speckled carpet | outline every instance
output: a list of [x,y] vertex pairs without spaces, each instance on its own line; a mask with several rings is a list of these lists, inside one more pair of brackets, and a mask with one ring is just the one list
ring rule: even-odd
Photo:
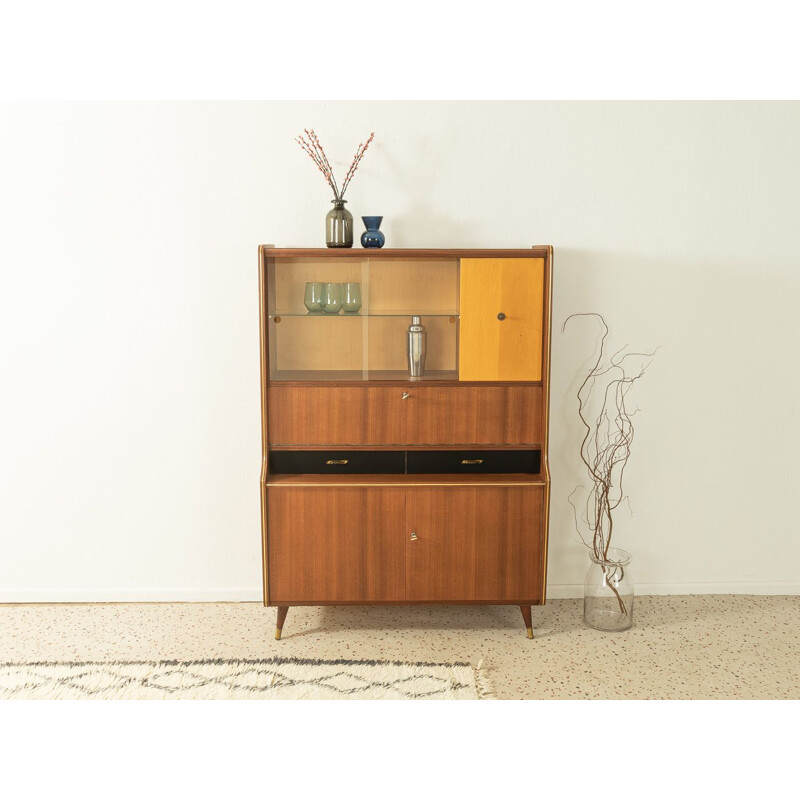
[[581,599],[555,599],[533,610],[534,640],[527,639],[519,610],[516,606],[300,607],[290,609],[281,641],[274,640],[276,610],[257,603],[44,604],[0,605],[0,662],[112,661],[303,658],[480,664],[482,660],[500,699],[800,699],[800,596],[737,595],[637,596],[633,628],[622,633],[602,633],[583,626]]
[[94,662],[44,662],[24,664],[0,663],[0,699],[98,699],[102,700],[257,699],[475,700],[493,698],[494,692],[481,669],[466,663],[447,664],[376,661],[271,658],[262,660],[126,661]]

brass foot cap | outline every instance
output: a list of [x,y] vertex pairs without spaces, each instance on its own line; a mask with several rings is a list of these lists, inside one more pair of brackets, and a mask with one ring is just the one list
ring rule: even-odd
[[532,627],[527,627],[527,638],[532,639],[534,638],[533,631]]
[[281,638],[282,629],[280,628],[276,628],[275,637],[276,640],[280,640]]

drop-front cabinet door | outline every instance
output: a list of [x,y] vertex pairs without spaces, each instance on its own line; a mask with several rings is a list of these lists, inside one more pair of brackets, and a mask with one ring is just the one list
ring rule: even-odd
[[309,487],[273,487],[268,490],[267,523],[269,601],[272,606],[284,603],[402,601],[405,596],[405,490],[401,488]]
[[544,272],[544,258],[483,258],[460,260],[460,308],[459,379],[467,381],[540,381],[542,368]]
[[540,601],[542,590],[542,486],[505,487],[474,486],[454,488],[450,487],[408,488],[407,495],[406,597],[409,601],[436,602],[462,602],[466,601],[505,602]]

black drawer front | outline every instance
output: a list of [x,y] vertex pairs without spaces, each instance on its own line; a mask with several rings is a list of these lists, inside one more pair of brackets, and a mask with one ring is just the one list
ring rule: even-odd
[[428,473],[523,473],[538,474],[540,470],[540,450],[507,450],[441,451],[407,451],[407,472],[419,474]]
[[272,451],[269,456],[269,472],[276,474],[356,474],[379,473],[397,474],[405,472],[405,453],[401,451]]

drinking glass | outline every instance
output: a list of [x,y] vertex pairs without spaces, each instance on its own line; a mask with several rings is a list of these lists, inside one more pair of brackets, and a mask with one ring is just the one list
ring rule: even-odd
[[360,283],[342,283],[342,307],[345,313],[355,313],[359,311],[362,306],[361,289]]
[[321,305],[323,286],[322,282],[306,282],[305,287],[304,306],[312,313],[321,311]]
[[336,314],[340,311],[342,304],[341,289],[341,285],[337,283],[323,283],[321,302],[321,310],[325,313],[332,314]]

